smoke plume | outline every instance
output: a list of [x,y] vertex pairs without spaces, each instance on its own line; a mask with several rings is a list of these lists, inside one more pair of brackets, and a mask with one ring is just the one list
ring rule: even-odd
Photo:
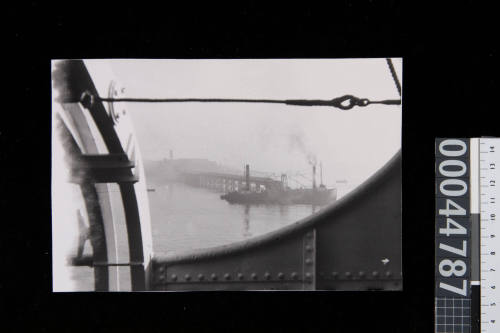
[[304,138],[304,134],[302,132],[296,131],[296,132],[291,134],[289,140],[289,150],[292,151],[296,150],[302,153],[305,157],[308,163],[312,166],[317,164],[317,160],[316,155],[312,150],[309,145],[307,145]]

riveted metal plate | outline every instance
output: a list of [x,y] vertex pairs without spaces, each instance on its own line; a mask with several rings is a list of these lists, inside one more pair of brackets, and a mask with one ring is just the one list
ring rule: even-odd
[[388,171],[361,194],[339,210],[332,211],[332,215],[324,217],[328,223],[319,223],[316,228],[317,238],[317,289],[356,290],[379,289],[402,290],[401,213],[401,168],[400,159],[397,163],[393,163]]
[[[277,240],[261,246],[243,251],[210,257],[198,258],[194,257],[190,260],[177,262],[173,260],[155,260],[153,267],[153,277],[152,284],[156,290],[293,290],[314,289],[314,252],[305,248],[314,249],[314,232],[301,233],[285,240]],[[304,263],[307,259],[312,260],[308,264]]]
[[304,286],[303,290],[315,290],[316,286],[316,233],[315,229],[310,229],[312,230],[307,231],[303,237],[303,264]]

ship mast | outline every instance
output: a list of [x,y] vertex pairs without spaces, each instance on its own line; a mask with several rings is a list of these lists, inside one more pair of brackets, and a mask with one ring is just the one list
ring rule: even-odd
[[322,170],[322,162],[320,162],[320,186],[323,185],[323,181]]

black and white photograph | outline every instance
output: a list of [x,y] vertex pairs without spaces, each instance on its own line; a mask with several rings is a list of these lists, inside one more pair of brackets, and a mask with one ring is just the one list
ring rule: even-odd
[[5,319],[1,332],[309,332],[439,332],[498,333],[500,293],[498,203],[500,126],[496,116],[498,87],[497,11],[471,0],[444,5],[393,1],[381,1],[280,4],[249,2],[230,4],[169,2],[49,3],[36,1],[8,3],[5,11],[4,104],[0,129],[2,236],[1,313]]
[[234,290],[261,291],[279,290],[378,291],[403,291],[401,158],[402,142],[402,91],[403,63],[401,58],[318,58],[314,59],[130,59],[52,60],[52,291],[57,292],[121,291],[213,291]]

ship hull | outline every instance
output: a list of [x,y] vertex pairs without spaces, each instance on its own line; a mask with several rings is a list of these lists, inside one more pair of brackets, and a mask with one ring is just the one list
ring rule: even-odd
[[221,196],[221,199],[225,200],[232,204],[276,204],[287,205],[300,204],[323,205],[330,203],[336,200],[336,193],[332,190],[296,189],[298,190],[293,190],[274,192],[269,191],[255,192],[247,192],[233,191]]

